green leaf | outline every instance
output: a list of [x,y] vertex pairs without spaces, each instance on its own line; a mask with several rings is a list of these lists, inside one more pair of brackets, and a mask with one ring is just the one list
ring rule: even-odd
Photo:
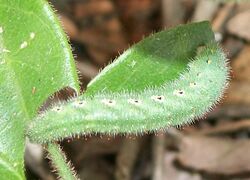
[[17,164],[14,163],[6,157],[2,154],[0,154],[0,170],[1,178],[8,180],[24,179],[24,177],[21,168],[19,172],[15,169],[17,165]]
[[209,110],[220,98],[227,83],[228,74],[228,70],[223,51],[215,44],[212,30],[207,22],[179,26],[168,31],[165,31],[155,34],[129,49],[112,64],[105,68],[101,74],[90,83],[87,93],[77,98],[65,103],[61,103],[46,112],[34,121],[30,123],[28,130],[28,135],[32,141],[42,143],[58,140],[71,136],[82,135],[89,133],[105,133],[109,134],[126,133],[140,134],[149,131],[154,131],[171,126],[181,125],[189,123],[195,118],[199,117]]
[[46,1],[42,0],[0,0],[0,125],[0,169],[1,179],[24,179],[23,166],[24,146],[25,142],[24,127],[36,114],[39,108],[50,95],[63,88],[69,86],[77,91],[79,90],[76,71],[70,47],[68,44],[67,39],[59,24],[59,23],[52,10]]
[[120,92],[125,90],[132,91],[141,91],[145,89],[145,87],[156,86],[160,86],[165,83],[173,80],[179,77],[180,73],[186,70],[190,58],[194,57],[196,53],[197,47],[207,44],[210,42],[214,41],[214,35],[210,28],[209,22],[202,22],[200,23],[193,23],[157,33],[143,40],[126,51],[113,63],[105,68],[101,73],[90,82],[84,95],[94,95],[98,92]]

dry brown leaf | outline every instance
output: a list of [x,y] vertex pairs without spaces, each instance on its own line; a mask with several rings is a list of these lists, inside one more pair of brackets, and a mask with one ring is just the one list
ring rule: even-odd
[[64,15],[60,15],[60,19],[64,28],[64,29],[69,37],[71,37],[69,38],[73,40],[77,39],[78,33],[79,33],[78,29],[73,20],[72,20],[66,16]]
[[240,82],[235,80],[235,81],[230,82],[230,85],[227,91],[225,99],[223,100],[224,104],[231,105],[250,105],[250,83],[248,82]]
[[192,19],[192,21],[197,21],[195,22],[199,21],[208,20],[212,20],[216,12],[219,7],[219,2],[217,1],[211,1],[203,0],[199,0],[197,3],[197,5],[194,13]]
[[177,168],[174,164],[175,159],[177,155],[177,153],[176,152],[166,151],[166,152],[164,156],[164,164],[163,166],[164,170],[163,175],[163,179],[161,180],[201,180],[202,178],[200,174],[196,173],[194,173],[182,170]]
[[[232,64],[232,68],[234,72],[234,78],[241,81],[250,81],[250,45],[248,45],[244,47],[244,48],[236,58],[233,62]],[[250,29],[249,30],[250,32]]]
[[250,149],[250,140],[242,140],[210,137],[200,136],[185,136],[182,140],[180,147],[180,152],[178,156],[178,161],[181,165],[195,170],[202,171],[208,173],[226,175],[236,175],[248,172],[250,172],[250,155],[249,157]]
[[235,35],[248,41],[250,41],[250,25],[249,21],[250,17],[250,12],[249,10],[238,14],[228,21],[227,29],[230,33]]
[[87,2],[81,1],[83,2],[79,1],[79,2],[75,4],[74,9],[75,17],[79,19],[87,16],[93,16],[100,15],[111,12],[115,9],[114,8],[112,2],[108,0],[91,0]]
[[218,12],[215,18],[212,23],[213,30],[216,32],[223,32],[224,30],[224,26],[226,22],[233,12],[234,12],[235,4],[234,2],[229,2],[231,3],[224,4],[226,5],[222,7]]
[[173,27],[184,22],[185,8],[182,1],[170,0],[162,0],[162,6],[163,22],[163,26],[168,27],[166,28]]

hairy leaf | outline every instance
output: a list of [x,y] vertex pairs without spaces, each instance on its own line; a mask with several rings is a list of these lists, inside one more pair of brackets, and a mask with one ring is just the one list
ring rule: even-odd
[[164,31],[157,33],[143,40],[126,51],[113,63],[105,68],[102,72],[89,83],[85,96],[94,95],[98,92],[121,92],[125,90],[130,91],[141,91],[150,86],[160,86],[165,83],[178,78],[181,72],[187,69],[187,64],[190,60],[190,58],[194,57],[198,46],[204,45],[214,40],[214,35],[210,28],[209,22],[202,22],[200,23],[194,23]]
[[[35,142],[44,143],[79,134],[94,133],[106,133],[110,134],[123,133],[141,133],[163,129],[170,126],[182,125],[188,123],[194,118],[198,117],[209,110],[219,99],[224,88],[227,82],[228,70],[223,52],[214,41],[213,34],[209,25],[207,22],[180,26],[176,28],[156,34],[146,39],[137,45],[128,50],[102,72],[90,85],[87,93],[67,103],[62,103],[49,110],[30,124],[28,131],[29,137]],[[206,45],[202,48],[198,48],[202,45]]]
[[71,51],[66,38],[53,12],[47,2],[43,0],[0,0],[0,126],[0,169],[1,179],[24,179],[23,166],[24,146],[25,142],[24,131],[25,124],[34,117],[38,109],[47,98],[56,91],[64,87],[70,86],[78,91],[77,75],[75,72],[75,67],[72,56]]

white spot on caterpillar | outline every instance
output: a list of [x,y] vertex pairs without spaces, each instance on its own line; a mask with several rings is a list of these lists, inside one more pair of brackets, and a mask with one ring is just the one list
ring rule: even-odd
[[196,82],[192,82],[188,85],[190,85],[190,87],[196,87],[197,85],[197,83]]
[[27,47],[28,45],[27,41],[25,41],[20,45],[20,49],[23,49]]
[[153,95],[152,97],[151,95],[151,99],[157,102],[164,102],[165,97],[161,95],[160,96],[158,95]]
[[58,112],[61,111],[61,107],[57,106],[56,106],[52,108],[52,111]]
[[35,33],[33,32],[30,33],[30,38],[31,40],[35,38]]
[[177,96],[184,96],[185,94],[186,93],[182,90],[175,90],[173,94]]
[[0,27],[0,34],[4,32],[3,27]]
[[106,105],[109,106],[113,106],[117,103],[113,100],[107,99],[103,99],[101,102]]
[[138,106],[141,105],[142,102],[140,100],[134,99],[130,99],[129,98],[128,103]]
[[78,100],[79,101],[76,101],[73,103],[74,107],[79,107],[80,108],[85,106],[86,105],[86,101],[82,101]]
[[212,62],[211,58],[210,60],[209,58],[206,62],[208,63],[206,64],[211,64]]

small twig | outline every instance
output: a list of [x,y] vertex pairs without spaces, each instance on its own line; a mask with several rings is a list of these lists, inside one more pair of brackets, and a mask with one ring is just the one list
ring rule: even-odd
[[137,159],[138,154],[140,149],[141,142],[142,141],[138,138],[134,140],[128,139],[124,139],[123,144],[117,157],[116,162],[116,169],[115,176],[117,180],[130,180],[133,168]]
[[191,134],[200,135],[208,135],[223,134],[235,132],[244,130],[248,130],[250,127],[250,120],[248,119],[243,120],[234,122],[226,123],[227,124],[223,123],[224,124],[213,128],[209,128],[199,131],[193,133]]
[[216,17],[212,23],[213,30],[216,32],[220,32],[220,33],[224,32],[225,26],[225,25],[227,21],[231,16],[234,12],[235,6],[236,8],[236,3],[234,2],[230,2],[226,4],[221,8],[221,9],[216,16]]
[[158,180],[163,179],[163,164],[165,149],[165,135],[161,135],[159,136],[155,136],[153,139],[153,165],[154,169],[153,174],[153,180]]
[[[213,112],[209,113],[208,117],[206,118],[211,119],[219,118],[230,119],[234,119],[241,118],[239,119],[246,118],[246,119],[250,118],[250,110],[249,112],[250,106],[248,105],[240,105],[234,104],[236,105],[225,105],[215,109]],[[235,90],[234,92],[236,92]]]
[[53,166],[56,170],[58,174],[60,179],[65,180],[77,180],[76,174],[73,169],[71,164],[69,163],[71,162],[66,163],[66,159],[65,155],[62,151],[60,147],[57,143],[50,143],[49,145],[48,143],[47,150],[49,154],[49,157],[52,161]]

